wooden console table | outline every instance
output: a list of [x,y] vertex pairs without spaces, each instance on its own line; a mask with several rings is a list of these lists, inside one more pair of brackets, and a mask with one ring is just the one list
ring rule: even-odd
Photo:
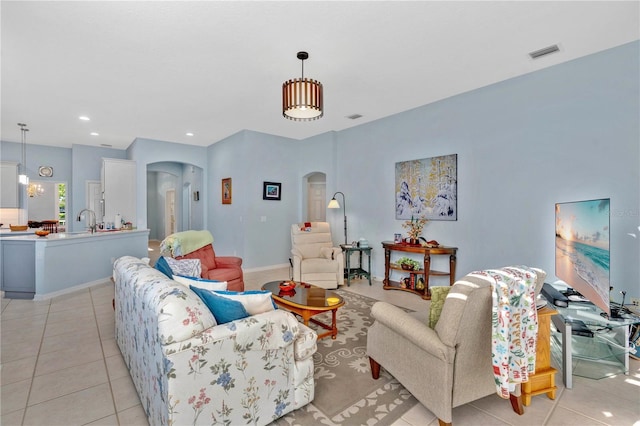
[[522,389],[523,403],[526,407],[530,404],[532,395],[546,394],[550,399],[554,400],[557,387],[555,385],[555,375],[557,370],[551,366],[551,352],[550,348],[551,334],[550,328],[551,316],[557,314],[557,311],[548,307],[543,307],[537,311],[538,317],[538,331],[536,347],[536,357],[535,374],[529,376],[529,381],[522,384]]
[[[388,241],[383,241],[382,245],[385,251],[385,275],[382,287],[386,290],[399,290],[411,292],[421,295],[423,299],[430,300],[429,281],[430,276],[449,276],[449,285],[453,285],[455,278],[457,247],[439,247],[429,248],[420,246],[416,246]],[[392,251],[423,254],[424,261],[424,266],[422,270],[416,271],[407,271],[402,269],[400,265],[392,264],[390,260]],[[395,270],[402,271],[406,273],[423,275],[424,280],[424,290],[420,290],[401,287],[400,282],[390,280],[390,270]],[[431,270],[431,255],[449,255],[449,272]]]

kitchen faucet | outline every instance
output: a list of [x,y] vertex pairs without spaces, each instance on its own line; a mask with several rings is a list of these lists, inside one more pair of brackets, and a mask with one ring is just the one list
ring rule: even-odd
[[78,213],[77,220],[79,223],[81,220],[81,216],[84,212],[88,212],[91,213],[93,219],[90,223],[89,229],[92,234],[96,231],[96,216],[94,211],[86,208],[82,210]]

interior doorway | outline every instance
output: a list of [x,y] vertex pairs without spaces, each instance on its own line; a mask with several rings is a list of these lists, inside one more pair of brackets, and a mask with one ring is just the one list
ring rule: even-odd
[[167,236],[173,233],[194,229],[204,229],[206,202],[201,202],[200,198],[196,199],[192,196],[195,191],[205,199],[207,193],[203,190],[204,184],[204,172],[202,168],[190,164],[167,161],[147,164],[147,188],[146,192],[147,212],[147,226],[150,231],[148,239],[161,241]]
[[306,221],[311,221],[326,222],[326,175],[320,172],[316,172],[306,176],[306,196],[307,200],[306,207],[307,212],[306,217]]

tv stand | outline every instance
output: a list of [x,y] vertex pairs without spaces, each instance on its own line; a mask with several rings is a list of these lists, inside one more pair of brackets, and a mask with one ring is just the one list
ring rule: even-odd
[[[629,348],[630,326],[640,323],[640,317],[623,313],[622,318],[614,320],[609,319],[601,315],[602,311],[590,302],[570,302],[567,307],[555,306],[558,314],[550,318],[556,330],[551,336],[552,353],[562,368],[563,381],[567,389],[572,389],[572,376],[576,375],[594,379],[598,379],[621,373],[629,374]],[[580,320],[592,333],[592,337],[588,337],[585,333],[577,335],[573,333],[573,325],[572,320]]]

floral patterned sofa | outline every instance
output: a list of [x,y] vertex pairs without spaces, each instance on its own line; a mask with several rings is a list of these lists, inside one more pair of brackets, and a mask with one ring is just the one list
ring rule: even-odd
[[316,333],[297,321],[291,313],[279,309],[216,326],[215,318],[198,296],[188,288],[172,280],[135,257],[124,256],[114,262],[116,339],[151,425],[222,424],[268,424],[279,417],[308,403],[314,399],[313,356],[316,350]]

